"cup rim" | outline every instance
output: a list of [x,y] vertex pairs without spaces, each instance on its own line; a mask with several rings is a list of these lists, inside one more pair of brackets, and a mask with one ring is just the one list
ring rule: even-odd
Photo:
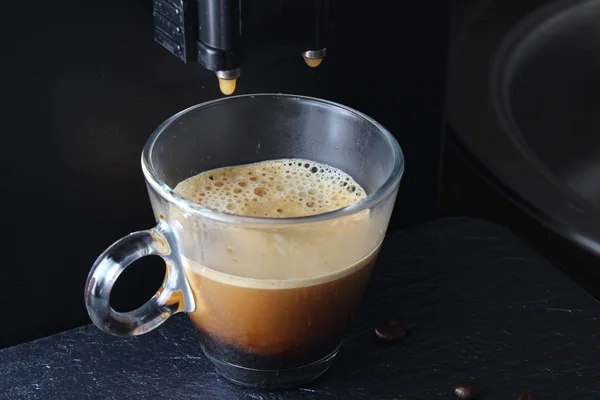
[[[404,172],[404,155],[398,142],[388,130],[372,118],[354,109],[335,102],[313,97],[292,94],[272,93],[262,93],[258,94],[248,94],[225,97],[197,104],[187,108],[175,114],[162,123],[153,133],[145,144],[141,157],[141,164],[143,173],[147,182],[162,198],[189,213],[221,222],[233,224],[256,225],[296,225],[294,224],[320,222],[355,214],[367,209],[375,207],[392,193],[399,184]],[[219,103],[244,98],[255,98],[258,97],[294,98],[312,101],[344,110],[351,113],[373,125],[384,137],[392,150],[394,161],[393,169],[383,184],[376,190],[360,201],[339,209],[314,215],[295,217],[278,218],[243,216],[217,211],[192,202],[180,196],[168,185],[157,176],[156,171],[152,164],[151,155],[155,144],[162,133],[174,122],[187,113]]]

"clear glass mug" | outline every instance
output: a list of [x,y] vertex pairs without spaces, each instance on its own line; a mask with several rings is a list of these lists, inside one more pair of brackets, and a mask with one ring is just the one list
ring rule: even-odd
[[[384,127],[360,112],[329,101],[293,95],[263,94],[230,97],[194,106],[175,115],[162,124],[149,139],[142,153],[142,167],[157,224],[154,228],[130,234],[110,246],[96,261],[89,274],[85,290],[85,302],[92,321],[103,331],[120,337],[143,334],[157,327],[173,314],[186,312],[197,329],[202,349],[221,375],[232,382],[250,387],[281,388],[300,385],[316,378],[327,370],[339,350],[344,332],[359,302],[387,228],[404,168],[404,159],[398,143]],[[366,191],[367,198],[341,209],[311,216],[289,218],[266,218],[242,216],[214,211],[183,199],[173,190],[178,183],[201,172],[221,167],[285,158],[306,159],[335,167],[351,175]],[[148,255],[160,255],[166,263],[166,275],[161,288],[146,304],[131,312],[115,312],[109,301],[112,287],[122,271],[134,261]]]

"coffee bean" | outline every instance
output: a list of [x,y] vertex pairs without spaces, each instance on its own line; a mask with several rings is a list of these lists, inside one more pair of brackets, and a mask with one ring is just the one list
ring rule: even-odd
[[477,390],[475,384],[471,382],[466,382],[462,383],[459,383],[454,386],[454,392],[456,396],[460,399],[467,400],[474,399],[477,395]]
[[375,330],[375,333],[379,339],[392,342],[394,341],[398,341],[406,336],[406,331],[401,328],[392,326],[386,326],[380,327]]
[[539,400],[539,397],[531,393],[523,393],[518,396],[517,400]]
[[398,318],[392,318],[390,322],[392,326],[400,328],[406,331],[407,333],[413,330],[415,326],[415,324],[407,321],[404,321]]

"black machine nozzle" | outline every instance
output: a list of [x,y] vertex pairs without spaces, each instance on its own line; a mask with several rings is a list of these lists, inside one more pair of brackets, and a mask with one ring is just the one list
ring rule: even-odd
[[241,0],[198,0],[198,24],[197,58],[198,62],[207,69],[215,72],[218,78],[222,92],[227,95],[232,93],[235,89],[235,82],[240,75],[241,67]]
[[308,49],[302,53],[303,58],[307,65],[313,68],[319,66],[326,55],[328,42],[329,43],[330,38],[331,20],[331,0],[311,0],[313,4],[314,19],[308,22],[308,30],[307,34],[309,39],[308,44]]
[[[153,0],[154,30],[155,41],[186,63],[195,61],[218,76],[221,91],[226,95],[232,94],[235,90],[237,79],[240,75],[243,48],[241,33],[242,23],[241,0]],[[303,2],[312,9],[314,16],[308,19],[303,30],[307,38],[305,50],[302,55],[308,66],[317,67],[326,55],[330,34],[330,0],[297,0]],[[256,2],[256,7],[263,6],[262,2]]]

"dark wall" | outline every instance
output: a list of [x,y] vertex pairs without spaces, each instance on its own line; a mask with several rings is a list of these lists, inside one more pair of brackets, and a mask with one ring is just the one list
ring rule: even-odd
[[[1,300],[3,309],[0,348],[90,322],[83,304],[84,282],[91,264],[103,249],[124,234],[154,225],[140,167],[140,152],[148,136],[166,118],[189,105],[220,97],[214,75],[195,65],[184,65],[152,41],[152,0],[107,0],[100,2],[30,0],[26,2],[7,2],[0,14],[0,35],[3,39],[0,67],[0,116],[3,123],[0,165],[4,181],[2,197],[4,235],[2,239],[3,255]],[[436,208],[442,134],[442,105],[449,4],[443,1],[402,2],[400,14],[388,8],[389,1],[373,0],[367,3],[352,0],[335,4],[335,40],[328,57],[319,69],[308,69],[285,35],[270,32],[269,18],[278,15],[279,27],[283,27],[285,8],[270,0],[270,12],[258,13],[237,93],[264,92],[289,92],[326,98],[352,106],[376,118],[396,135],[406,154],[407,169],[394,216],[392,230],[433,217]],[[163,273],[159,262],[138,262],[125,276],[116,293],[118,303],[124,308],[136,305],[156,291]]]

